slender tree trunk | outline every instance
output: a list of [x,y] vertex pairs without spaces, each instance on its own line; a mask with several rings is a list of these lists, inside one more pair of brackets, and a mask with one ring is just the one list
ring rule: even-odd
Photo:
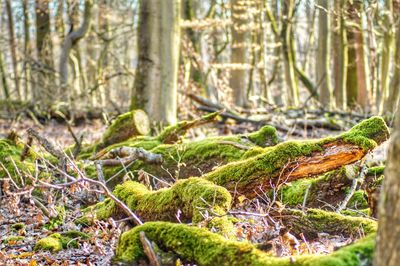
[[383,22],[384,32],[384,36],[382,48],[381,71],[380,75],[381,85],[378,101],[379,108],[378,109],[381,114],[384,110],[384,103],[387,99],[389,92],[389,87],[390,83],[389,76],[391,67],[392,51],[393,43],[394,39],[393,22],[393,9],[392,0],[386,0],[385,3],[384,18]]
[[53,72],[54,68],[53,48],[51,36],[50,13],[48,0],[35,0],[36,24],[36,45],[38,60],[40,64],[37,70],[37,77],[36,79],[37,83],[32,91],[32,97],[34,101],[39,101],[46,106],[49,106],[54,99],[56,99],[57,95],[54,80],[55,76]]
[[394,130],[391,135],[390,148],[389,146],[388,158],[385,170],[385,178],[380,196],[379,210],[378,217],[379,223],[377,237],[377,243],[374,257],[375,259],[374,266],[398,266],[400,259],[400,188],[400,170],[399,166],[400,158],[400,108],[398,108],[396,114],[396,118]]
[[229,84],[233,91],[233,95],[234,103],[238,106],[244,107],[248,105],[247,93],[246,92],[249,85],[249,69],[251,60],[250,59],[251,54],[250,53],[251,39],[250,30],[248,27],[251,16],[249,10],[248,2],[239,0],[231,0],[232,20],[232,25],[231,30],[232,34],[231,57],[231,63],[236,65],[230,70],[230,79]]
[[316,68],[316,84],[320,84],[319,89],[319,100],[325,107],[329,107],[331,103],[331,93],[330,64],[330,27],[329,22],[330,14],[329,16],[330,9],[329,0],[318,0],[318,4],[322,7],[319,9],[318,28],[318,44]]
[[10,97],[10,93],[6,77],[5,69],[3,59],[3,54],[1,50],[0,52],[0,76],[3,92],[5,98],[7,101]]
[[387,113],[395,113],[395,108],[398,104],[400,88],[400,20],[400,0],[393,0],[393,16],[396,23],[395,25],[396,29],[395,38],[394,63],[394,68],[393,77],[391,80],[389,90],[389,96],[386,100],[386,102],[384,105],[384,111]]
[[139,48],[139,58],[131,102],[131,109],[141,108],[146,110],[152,120],[159,123],[163,123],[172,124],[176,122],[177,116],[177,80],[179,57],[180,29],[180,0],[142,0],[140,3],[140,14],[138,46]]
[[299,94],[298,83],[295,72],[295,59],[293,38],[292,27],[295,8],[295,0],[283,0],[282,5],[282,10],[283,16],[281,36],[282,44],[282,49],[284,61],[285,75],[287,90],[287,104],[290,106],[299,106]]
[[367,108],[368,100],[367,92],[368,90],[368,86],[364,50],[364,41],[362,27],[362,4],[363,6],[362,0],[355,0],[347,3],[348,22],[349,21],[347,30],[348,48],[348,62],[349,62],[347,70],[347,104],[351,107],[357,104],[364,110]]
[[63,43],[62,50],[60,57],[59,67],[60,77],[60,82],[61,88],[65,89],[68,84],[68,60],[71,50],[76,43],[86,35],[89,30],[91,21],[92,12],[93,0],[85,0],[85,5],[84,10],[83,21],[80,27],[75,31],[70,32],[65,38]]
[[9,41],[10,48],[12,60],[12,64],[14,75],[14,84],[18,99],[21,99],[20,83],[19,81],[18,64],[17,45],[15,36],[14,27],[14,16],[10,0],[5,0],[6,6],[6,10],[8,19]]
[[333,24],[332,36],[333,40],[332,42],[333,54],[333,62],[334,92],[336,103],[336,107],[341,110],[345,108],[346,91],[347,69],[347,60],[348,52],[347,41],[344,17],[343,12],[343,0],[334,0]]
[[28,97],[30,89],[31,77],[31,70],[30,59],[32,55],[30,40],[30,30],[29,15],[29,11],[28,0],[22,0],[22,4],[24,17],[24,56],[25,58],[23,67],[24,75],[24,93],[25,101]]

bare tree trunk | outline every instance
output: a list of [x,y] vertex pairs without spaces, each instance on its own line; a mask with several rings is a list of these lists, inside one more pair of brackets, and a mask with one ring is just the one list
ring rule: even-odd
[[3,54],[1,50],[0,53],[0,75],[3,92],[4,95],[6,100],[8,100],[10,97],[9,87],[8,86],[6,76],[3,59]]
[[367,107],[368,101],[367,90],[368,92],[368,86],[366,68],[364,54],[364,41],[362,29],[362,4],[363,6],[362,0],[356,0],[347,3],[348,20],[352,23],[349,23],[347,31],[348,47],[348,60],[349,64],[347,70],[347,103],[350,107],[358,104],[364,111]]
[[383,24],[385,32],[384,31],[384,36],[382,48],[381,71],[380,80],[381,78],[381,86],[379,96],[377,100],[379,108],[378,109],[381,114],[384,110],[384,103],[387,99],[389,92],[389,88],[390,82],[389,77],[391,66],[392,48],[394,39],[393,22],[393,9],[392,0],[385,1],[384,17]]
[[400,16],[400,0],[393,0],[393,16],[396,23],[395,43],[394,60],[394,70],[393,77],[390,83],[389,92],[389,96],[386,101],[384,105],[384,111],[387,113],[391,113],[395,112],[395,108],[398,104],[400,88],[400,20],[399,22]]
[[93,0],[85,0],[84,14],[83,21],[80,27],[75,31],[70,32],[65,38],[63,43],[62,52],[60,56],[59,68],[60,76],[60,82],[61,88],[65,88],[68,83],[68,60],[71,50],[76,43],[85,36],[85,34],[89,31],[91,20]]
[[30,89],[31,77],[31,70],[30,59],[32,55],[30,40],[30,29],[28,3],[29,5],[28,0],[23,0],[22,3],[24,18],[24,56],[25,58],[23,66],[24,76],[24,95],[25,101],[28,97]]
[[9,41],[10,48],[11,54],[12,64],[14,75],[14,80],[15,88],[17,95],[18,99],[21,99],[21,94],[19,82],[18,63],[17,47],[14,29],[14,16],[10,0],[5,0],[6,6],[6,10],[8,19]]
[[35,0],[36,24],[36,46],[38,58],[40,64],[37,70],[37,83],[32,90],[32,97],[34,101],[39,101],[47,107],[55,99],[57,94],[55,88],[55,84],[53,80],[55,77],[54,73],[53,48],[51,36],[50,13],[48,0]]
[[329,16],[330,9],[329,0],[318,0],[318,5],[320,5],[318,22],[319,20],[318,31],[318,44],[316,68],[316,84],[320,84],[319,91],[319,100],[324,106],[329,108],[331,103],[331,92],[330,65],[330,27],[329,22],[330,14]]
[[283,18],[281,35],[283,56],[284,60],[285,76],[287,88],[287,104],[291,106],[299,106],[299,95],[298,82],[296,77],[295,68],[295,59],[293,38],[292,27],[295,5],[295,0],[283,0],[282,7]]
[[380,196],[379,210],[378,217],[379,221],[376,250],[374,255],[375,261],[374,265],[379,266],[398,266],[400,259],[400,177],[400,170],[399,166],[400,158],[400,108],[398,108],[396,114],[395,128],[391,136],[390,146],[388,154],[388,158],[385,170],[385,178]]
[[163,123],[172,124],[176,122],[177,116],[177,80],[179,56],[180,28],[179,24],[180,20],[180,0],[142,0],[140,3],[140,19],[138,44],[139,50],[139,59],[136,74],[135,82],[132,94],[131,105],[131,109],[140,108],[144,108],[147,112],[152,120],[159,123]]
[[233,91],[234,103],[238,106],[244,107],[247,106],[247,96],[246,92],[249,85],[249,79],[250,77],[248,68],[250,67],[250,52],[251,40],[250,29],[247,27],[250,23],[250,17],[251,17],[248,6],[248,2],[239,0],[231,0],[232,20],[232,25],[231,30],[232,34],[231,57],[231,63],[236,65],[230,70],[230,79],[229,84]]
[[333,41],[332,40],[333,48],[333,56],[334,86],[334,91],[336,103],[336,107],[339,109],[345,109],[346,90],[347,70],[347,63],[348,52],[347,41],[344,17],[343,12],[343,0],[335,0],[334,4],[333,27],[332,33]]

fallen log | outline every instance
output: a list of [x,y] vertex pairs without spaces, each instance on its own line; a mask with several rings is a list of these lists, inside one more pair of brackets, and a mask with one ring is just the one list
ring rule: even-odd
[[[226,189],[200,178],[191,178],[177,181],[172,187],[162,189],[155,191],[151,191],[143,185],[137,182],[129,181],[117,186],[112,193],[132,210],[144,221],[155,221],[192,222],[196,223],[202,221],[205,213],[210,213],[214,215],[225,215],[231,205],[232,197]],[[79,219],[79,223],[90,224],[92,220],[103,220],[108,218],[122,216],[114,201],[108,199],[95,205],[89,207],[83,211],[84,216]]]
[[389,131],[383,119],[379,117],[373,117],[365,120],[348,131],[336,137],[331,137],[318,140],[297,142],[291,141],[279,144],[271,148],[266,149],[264,153],[248,159],[227,164],[203,176],[206,179],[226,188],[236,196],[240,195],[244,195],[249,198],[255,197],[260,190],[263,192],[272,188],[276,188],[284,184],[303,178],[318,175],[358,161],[362,158],[370,151],[389,138]]
[[362,265],[368,265],[372,263],[372,255],[374,247],[374,233],[348,246],[342,248],[328,255],[306,255],[290,257],[274,257],[258,249],[253,245],[247,242],[230,241],[219,235],[211,232],[203,228],[199,228],[181,224],[175,224],[167,222],[149,222],[134,228],[122,234],[117,245],[116,256],[117,260],[128,263],[139,262],[145,259],[145,255],[140,240],[140,232],[144,232],[147,238],[155,243],[161,248],[168,251],[172,251],[184,260],[199,265],[266,265],[271,266],[294,265],[298,266],[305,265]]

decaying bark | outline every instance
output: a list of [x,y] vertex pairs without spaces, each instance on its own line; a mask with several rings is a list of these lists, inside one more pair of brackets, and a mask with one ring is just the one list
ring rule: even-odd
[[274,147],[255,157],[249,159],[228,164],[215,170],[203,176],[206,179],[226,188],[236,195],[244,195],[250,198],[256,196],[257,191],[264,191],[279,186],[280,184],[290,182],[302,178],[321,174],[355,162],[361,159],[371,150],[384,141],[388,139],[389,133],[388,129],[383,119],[378,117],[373,117],[360,123],[347,132],[336,137],[312,141],[296,142],[292,141],[279,144]]

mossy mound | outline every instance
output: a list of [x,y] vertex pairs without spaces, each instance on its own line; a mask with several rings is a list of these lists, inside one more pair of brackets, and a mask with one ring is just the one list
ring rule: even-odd
[[68,232],[59,233],[55,233],[43,238],[38,241],[37,242],[34,248],[35,251],[40,250],[47,250],[53,252],[57,252],[63,249],[70,248],[78,248],[78,240],[83,239],[88,239],[89,235],[82,232],[76,231],[66,231]]
[[[122,201],[144,221],[152,221],[156,220],[169,221],[186,221],[199,222],[204,219],[202,213],[208,212],[214,214],[223,215],[228,211],[231,205],[232,198],[229,192],[224,188],[200,178],[190,178],[185,180],[178,180],[172,187],[153,191],[148,190],[145,186],[137,182],[129,181],[117,186],[113,192],[116,197]],[[101,219],[105,219],[118,213],[118,208],[112,200],[108,199],[84,210],[84,216],[80,219],[80,223],[90,223],[90,218]]]
[[351,265],[360,265],[365,262],[371,263],[374,246],[374,241],[373,236],[367,237],[349,246],[340,249],[328,255],[310,255],[278,258],[272,257],[257,249],[252,244],[245,242],[230,241],[219,235],[202,228],[193,227],[181,224],[174,224],[166,222],[149,222],[128,231],[122,234],[117,247],[116,254],[117,259],[128,263],[137,262],[145,257],[139,237],[139,232],[144,232],[146,236],[149,240],[153,241],[161,248],[168,251],[173,251],[186,261],[192,262],[198,265],[266,265],[270,266],[309,265],[315,265],[319,266],[326,265],[344,266]]

